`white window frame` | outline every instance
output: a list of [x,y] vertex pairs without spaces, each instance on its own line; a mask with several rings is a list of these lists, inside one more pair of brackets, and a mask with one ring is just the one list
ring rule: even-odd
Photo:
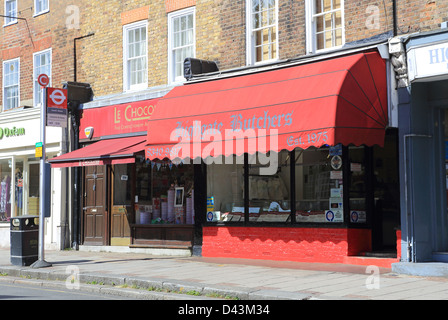
[[49,53],[49,67],[50,69],[48,73],[46,73],[49,78],[49,82],[48,86],[52,87],[51,86],[52,78],[52,49],[50,48],[51,49],[47,49],[34,53],[33,54],[33,105],[36,106],[40,106],[41,102],[40,100],[41,96],[41,90],[40,86],[37,81],[39,74],[37,71],[36,58],[41,55]]
[[[4,0],[4,15],[6,16],[10,16],[17,17],[18,13],[18,0]],[[5,17],[4,20],[4,26],[8,26],[14,24],[18,22],[18,19],[16,18],[9,18]],[[7,9],[7,3],[15,3],[15,11],[13,12],[8,12]]]
[[17,107],[20,107],[20,58],[15,58],[9,60],[3,61],[3,65],[2,86],[2,95],[3,99],[2,104],[2,111],[6,111],[14,108],[10,107],[12,108],[5,109],[6,105],[6,85],[5,87],[6,79],[6,65],[10,63],[14,63],[17,62],[18,74],[18,83],[13,85],[18,87]]
[[[175,55],[175,50],[180,48],[174,48],[174,35],[173,37],[174,29],[174,20],[183,16],[193,15],[193,43],[184,47],[192,47],[193,54],[190,58],[196,58],[196,13],[195,7],[190,7],[185,9],[179,10],[168,14],[168,83],[180,83],[185,81],[184,75],[176,77],[175,72],[176,74],[175,63],[176,63],[174,55]],[[183,69],[183,63],[182,65],[182,71]]]
[[256,61],[255,36],[255,32],[258,30],[253,28],[253,24],[252,17],[253,14],[252,9],[252,0],[246,0],[246,31],[247,29],[246,38],[246,61],[247,65],[263,64],[273,62],[279,60],[279,30],[278,26],[279,10],[279,0],[275,0],[275,24],[268,26],[264,26],[258,29],[262,29],[268,27],[274,26],[276,33],[276,39],[275,44],[276,56],[266,60],[260,61]]
[[345,13],[344,0],[340,0],[341,2],[341,8],[336,10],[327,11],[324,13],[328,13],[336,11],[341,10],[341,17],[342,29],[341,27],[342,35],[342,44],[338,46],[334,46],[327,48],[321,49],[317,49],[316,30],[316,21],[315,17],[318,16],[315,14],[316,10],[316,1],[320,0],[306,0],[306,6],[305,10],[306,18],[306,49],[307,53],[323,52],[338,49],[344,46],[345,42]]
[[[134,91],[143,90],[148,88],[148,22],[145,20],[141,21],[135,22],[123,26],[123,91]],[[140,28],[144,28],[145,32],[146,39],[145,44],[145,55],[143,56],[146,69],[143,76],[143,81],[144,82],[132,85],[130,83],[128,63],[129,52],[128,51],[128,32]]]
[[[45,13],[49,12],[49,0],[34,0],[34,17]],[[41,2],[41,1],[47,4],[45,9],[40,9],[38,12],[38,3]]]

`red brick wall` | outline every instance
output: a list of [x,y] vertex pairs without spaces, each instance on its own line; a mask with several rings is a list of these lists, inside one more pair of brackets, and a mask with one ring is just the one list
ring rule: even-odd
[[305,262],[332,263],[344,263],[344,257],[358,254],[371,248],[371,232],[367,229],[325,228],[293,228],[259,227],[204,227],[202,253],[203,257],[222,257],[275,260]]
[[166,10],[167,13],[178,10],[193,6],[197,5],[196,4],[196,0],[165,0],[165,4]]
[[[46,49],[52,48],[52,87],[62,87],[62,83],[66,81],[73,81],[74,75],[73,46],[73,39],[79,35],[79,30],[75,28],[68,28],[66,23],[71,21],[72,11],[66,12],[67,8],[71,3],[67,3],[64,1],[50,1],[50,11],[46,13],[34,16],[34,0],[19,0],[18,5],[19,17],[27,20],[20,20],[15,24],[0,28],[0,75],[2,74],[2,62],[5,60],[20,58],[20,106],[26,105],[30,107],[33,103],[33,53],[39,52]],[[82,21],[83,7],[80,0],[76,2],[79,9],[80,23],[84,22]],[[0,6],[0,14],[3,14],[4,8],[4,0]],[[0,106],[2,103],[2,98],[3,90],[0,90]],[[0,24],[3,25],[5,19],[0,16]],[[2,87],[2,77],[0,76],[0,89]]]
[[142,20],[148,19],[150,6],[145,6],[143,7],[138,8],[124,12],[121,13],[122,26],[123,25],[124,25]]

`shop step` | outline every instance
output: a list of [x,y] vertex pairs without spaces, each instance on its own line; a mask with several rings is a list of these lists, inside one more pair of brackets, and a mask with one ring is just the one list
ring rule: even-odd
[[433,260],[437,262],[448,262],[448,252],[433,252],[432,257],[433,255]]

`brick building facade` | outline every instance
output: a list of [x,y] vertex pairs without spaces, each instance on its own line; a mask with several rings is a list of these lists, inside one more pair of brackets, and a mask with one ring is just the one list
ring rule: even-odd
[[[265,66],[275,67],[286,62],[309,59],[313,61],[365,45],[387,44],[389,38],[439,29],[448,19],[448,0],[418,1],[393,1],[313,0],[293,1],[209,0],[121,1],[107,0],[77,1],[72,5],[49,0],[49,11],[33,15],[36,1],[8,1],[0,11],[12,2],[18,4],[18,15],[28,21],[28,28],[23,19],[6,26],[1,30],[0,46],[2,62],[20,58],[20,106],[33,106],[33,54],[51,48],[52,56],[51,79],[53,86],[60,86],[62,82],[74,80],[91,85],[96,99],[81,106],[86,120],[88,112],[99,111],[116,116],[111,110],[126,113],[125,105],[133,108],[134,115],[156,105],[151,99],[161,98],[172,89],[183,84],[183,58],[196,58],[215,62],[222,73],[253,70]],[[342,228],[340,254],[334,261],[345,261],[341,256],[356,255],[362,246],[349,241],[372,238],[370,234]],[[203,238],[211,243],[215,234],[223,234],[222,243],[227,243],[228,229],[207,229]],[[321,232],[319,227],[307,232],[297,248],[314,241]],[[233,229],[238,235],[234,247],[241,247],[247,229]],[[85,146],[102,138],[96,130],[91,141],[85,136],[80,137]],[[275,229],[276,236],[271,248],[283,240],[281,229]],[[270,230],[259,228],[255,233],[258,240],[263,238]],[[313,259],[290,253],[287,259]],[[108,135],[141,135],[136,131]],[[321,246],[309,248],[309,252],[320,252]],[[149,99],[148,105],[133,105]],[[295,238],[301,231],[297,228],[292,231]],[[1,102],[5,91],[2,77]],[[328,241],[334,235],[329,231],[330,236],[320,241]],[[107,225],[108,230],[112,233],[113,225]]]
[[[61,1],[14,0],[16,1],[2,1],[0,8],[0,19],[2,27],[0,31],[0,107],[0,126],[3,131],[13,128],[21,128],[21,136],[2,135],[0,146],[0,177],[8,183],[1,188],[6,194],[0,220],[0,246],[9,246],[9,219],[16,216],[39,214],[39,159],[35,153],[35,144],[41,141],[40,134],[40,108],[42,101],[40,86],[36,82],[38,74],[45,73],[50,77],[50,87],[62,88],[64,82],[74,80],[74,38],[78,36],[79,11],[82,6],[80,1],[68,4]],[[45,247],[55,249],[63,249],[69,245],[69,235],[70,213],[65,204],[69,194],[69,178],[65,171],[53,170],[50,183],[52,188],[50,213],[51,217],[45,220]],[[48,127],[45,147],[49,158],[68,151],[68,139],[64,128]]]

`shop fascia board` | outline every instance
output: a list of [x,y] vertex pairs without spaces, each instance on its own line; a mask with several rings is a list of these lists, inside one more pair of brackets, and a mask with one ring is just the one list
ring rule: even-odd
[[36,107],[32,107],[34,108],[24,109],[11,110],[5,111],[0,113],[0,123],[1,125],[5,124],[9,124],[12,122],[40,119],[40,108]]
[[[12,154],[13,155],[17,157],[25,156],[30,157],[34,157],[35,153],[35,147],[34,145],[31,145],[23,147],[23,146],[15,148],[1,149],[0,150],[0,159],[5,158],[10,158]],[[60,143],[56,142],[55,143],[51,143],[47,144],[46,149],[47,156],[49,154],[57,154],[61,152],[61,148]]]

